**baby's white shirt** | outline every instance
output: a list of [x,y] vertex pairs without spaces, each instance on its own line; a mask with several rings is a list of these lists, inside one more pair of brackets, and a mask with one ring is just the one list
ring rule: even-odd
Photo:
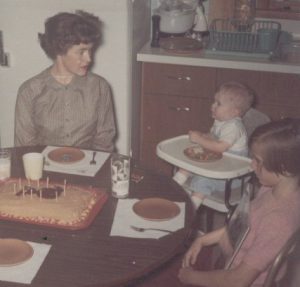
[[210,131],[211,133],[217,139],[228,143],[232,146],[226,151],[241,155],[248,155],[248,145],[247,140],[248,142],[247,133],[245,127],[240,117],[236,117],[226,121],[221,121],[215,120],[213,125]]

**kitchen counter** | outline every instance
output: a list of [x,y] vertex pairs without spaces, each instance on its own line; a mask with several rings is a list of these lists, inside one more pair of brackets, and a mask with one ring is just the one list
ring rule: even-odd
[[179,53],[170,52],[161,48],[152,48],[148,42],[140,51],[137,55],[137,60],[143,62],[184,65],[207,67],[223,68],[245,70],[275,72],[295,74],[300,74],[300,63],[296,64],[277,60],[273,60],[263,57],[256,57],[250,54],[247,57],[239,55],[218,55],[212,54],[204,49],[190,54]]

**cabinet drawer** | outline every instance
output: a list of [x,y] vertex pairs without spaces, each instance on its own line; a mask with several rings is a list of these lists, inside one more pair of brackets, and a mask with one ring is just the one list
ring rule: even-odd
[[141,140],[146,141],[157,142],[161,140],[173,137],[178,135],[185,134],[190,130],[197,129],[197,130],[208,131],[212,121],[210,114],[210,107],[213,100],[207,99],[189,97],[169,96],[145,95],[143,100],[142,111],[142,129]]
[[173,95],[199,97],[210,97],[215,91],[215,77],[216,69],[212,68],[187,66],[166,64],[161,64],[143,63],[143,91],[146,93]]
[[270,104],[275,104],[282,105],[282,108],[286,109],[284,108],[287,106],[295,107],[296,106],[300,107],[300,99],[299,95],[300,87],[300,75],[294,74],[262,72],[260,74],[260,80],[256,87],[259,98],[259,103]]
[[262,103],[257,105],[257,108],[261,111],[268,115],[272,120],[277,120],[288,117],[299,118],[300,112],[300,106],[299,104],[295,106],[283,106],[285,107],[281,106],[283,105],[269,104]]

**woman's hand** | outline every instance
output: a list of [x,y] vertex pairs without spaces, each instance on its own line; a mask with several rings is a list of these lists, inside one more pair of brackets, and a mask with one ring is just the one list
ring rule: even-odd
[[184,256],[182,263],[182,267],[185,268],[191,267],[191,266],[195,264],[197,257],[201,250],[203,246],[201,241],[201,237],[199,237],[193,242],[191,246],[188,250]]

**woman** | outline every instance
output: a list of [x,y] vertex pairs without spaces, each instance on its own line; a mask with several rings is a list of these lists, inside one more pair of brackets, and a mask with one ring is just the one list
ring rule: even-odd
[[106,80],[99,76],[88,71],[92,63],[93,53],[101,41],[101,21],[91,14],[81,11],[74,13],[60,13],[48,19],[45,23],[45,34],[39,34],[40,45],[45,52],[53,61],[53,65],[49,67],[37,75],[23,83],[19,89],[17,98],[15,116],[15,146],[37,145],[75,146],[85,148],[112,151],[114,147],[113,141],[116,132],[110,87]]
[[287,119],[276,122],[271,122],[256,129],[250,140],[250,148],[252,159],[252,166],[262,186],[255,198],[250,205],[250,231],[242,245],[229,270],[216,270],[208,272],[197,271],[192,268],[202,247],[219,243],[225,254],[226,229],[222,228],[197,238],[187,252],[183,260],[182,267],[179,272],[179,278],[182,283],[211,287],[216,286],[232,287],[236,286],[243,287],[254,287],[262,286],[267,274],[268,269],[278,253],[292,234],[300,227],[300,119]]

